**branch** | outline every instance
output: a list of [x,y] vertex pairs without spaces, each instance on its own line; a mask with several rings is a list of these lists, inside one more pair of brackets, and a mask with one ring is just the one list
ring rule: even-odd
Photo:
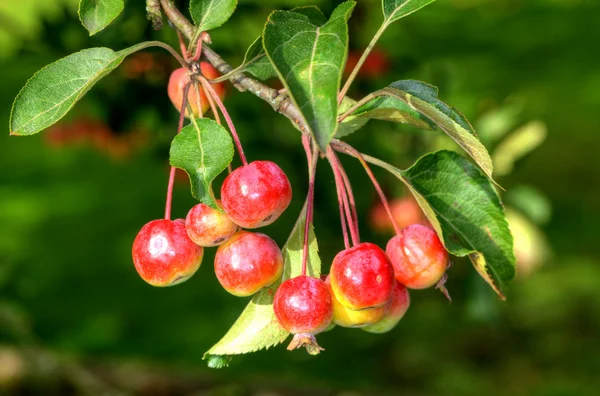
[[160,5],[160,0],[146,0],[146,5],[147,19],[151,21],[154,30],[159,30],[163,27],[163,22]]
[[[234,73],[229,80],[240,91],[248,91],[271,105],[274,110],[290,119],[303,134],[308,134],[310,130],[301,113],[289,97],[253,78],[249,77],[242,73]],[[183,35],[189,39],[193,37],[195,30],[194,26],[177,8],[171,0],[160,0],[165,15],[175,28],[180,31]],[[235,70],[205,43],[203,46],[203,54],[207,61],[213,65],[221,74],[226,74]]]

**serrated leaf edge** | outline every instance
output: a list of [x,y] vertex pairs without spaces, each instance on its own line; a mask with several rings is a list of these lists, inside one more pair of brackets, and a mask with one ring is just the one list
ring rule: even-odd
[[83,1],[84,0],[80,0],[79,3],[77,14],[78,14],[78,18],[83,26],[88,32],[90,37],[103,30],[111,24],[117,18],[118,18],[124,9],[124,0],[120,0],[120,9],[118,13],[103,26],[98,29],[94,30],[93,31],[88,28],[84,22],[81,15],[81,5]]

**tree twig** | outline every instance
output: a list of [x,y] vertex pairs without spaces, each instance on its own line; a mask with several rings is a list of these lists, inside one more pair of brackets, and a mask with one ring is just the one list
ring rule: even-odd
[[151,21],[154,30],[160,30],[163,25],[163,19],[160,4],[160,0],[146,0],[146,5],[147,19]]
[[[235,87],[241,91],[248,91],[271,105],[274,110],[290,119],[298,128],[304,134],[309,133],[310,129],[306,123],[302,114],[287,95],[281,94],[276,90],[240,72],[232,75],[230,80]],[[165,15],[173,25],[177,29],[188,39],[192,39],[195,31],[195,27],[177,8],[171,0],[160,0]],[[227,74],[235,70],[205,43],[203,46],[203,57],[210,63],[222,74]]]

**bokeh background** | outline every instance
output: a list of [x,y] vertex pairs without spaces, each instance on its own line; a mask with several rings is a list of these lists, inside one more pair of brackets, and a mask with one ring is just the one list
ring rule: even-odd
[[[454,260],[448,285],[454,303],[450,304],[435,290],[413,292],[411,309],[397,328],[384,336],[339,328],[318,337],[326,352],[315,358],[301,351],[287,352],[283,346],[234,359],[228,369],[211,370],[202,359],[203,353],[225,333],[247,302],[221,290],[210,266],[215,251],[209,249],[198,273],[186,283],[167,289],[153,289],[140,280],[131,263],[130,246],[141,225],[162,215],[168,170],[168,146],[176,128],[177,114],[165,94],[168,75],[177,65],[166,53],[154,50],[134,55],[90,92],[59,125],[32,137],[8,137],[8,119],[13,98],[36,69],[85,47],[104,46],[119,49],[153,37],[177,45],[172,28],[153,33],[145,19],[143,2],[127,2],[126,10],[111,27],[90,39],[76,17],[76,0],[3,0],[0,4],[0,390],[0,394],[19,395],[596,395],[600,387],[600,245],[598,241],[600,217],[600,23],[600,2],[592,0],[441,0],[391,26],[350,94],[356,98],[398,79],[421,79],[439,87],[441,99],[461,110],[473,123],[496,160],[504,199],[512,214],[519,256],[519,276],[508,290],[506,303],[497,299],[466,261]],[[298,134],[284,117],[274,114],[266,103],[230,87],[226,103],[237,125],[249,159],[273,159],[289,174],[295,193],[292,205],[276,223],[264,230],[282,246],[288,236],[306,191],[305,161]],[[362,150],[405,168],[426,151],[449,146],[449,139],[439,133],[374,121],[348,140]],[[234,65],[239,63],[247,46],[259,35],[270,10],[317,3],[328,14],[338,1],[242,0],[229,23],[212,33],[213,47]],[[325,268],[342,245],[331,171],[322,165],[317,176],[315,226]],[[372,214],[378,201],[359,165],[347,157],[343,161],[354,182],[363,238],[383,245],[390,236],[378,229]],[[351,22],[351,57],[361,53],[381,21],[379,1],[360,0]],[[194,203],[184,174],[175,187],[174,214],[182,218]],[[406,194],[398,181],[380,172],[376,173],[392,198]]]

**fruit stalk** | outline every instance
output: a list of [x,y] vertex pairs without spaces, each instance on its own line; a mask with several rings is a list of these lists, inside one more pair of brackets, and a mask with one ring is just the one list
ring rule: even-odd
[[224,105],[213,88],[204,76],[197,76],[202,85],[204,89],[208,94],[207,96],[212,96],[212,98],[216,103],[221,111],[229,128],[231,133],[239,155],[243,165],[247,165],[248,163],[246,158],[242,147],[241,142],[237,133],[234,125]]
[[[384,193],[369,166],[360,152],[350,145],[345,143],[345,150],[352,152],[355,157],[357,158],[365,170],[367,174],[371,180],[380,198],[382,203],[393,226],[396,234],[399,234],[400,228],[397,223],[391,211],[387,198]],[[336,148],[336,150],[342,152],[343,150]]]
[[314,203],[314,189],[316,169],[318,160],[318,152],[316,146],[311,151],[309,138],[305,139],[303,136],[303,141],[308,141],[304,145],[309,166],[309,184],[307,200],[307,207],[305,224],[303,249],[302,268],[301,274],[306,275],[308,256],[309,235],[310,225],[312,223]]
[[349,197],[349,203],[354,221],[354,225],[356,234],[358,239],[360,240],[360,235],[358,223],[358,217],[356,207],[355,200],[351,184],[346,172],[343,166],[339,160],[336,155],[336,159],[338,163],[340,172],[344,183],[345,188]]
[[[253,94],[269,104],[274,110],[290,119],[301,130],[303,134],[309,134],[310,128],[306,123],[302,114],[298,108],[288,96],[279,93],[277,89],[272,88],[240,72],[231,76],[230,80],[236,89],[242,92],[247,91]],[[174,27],[190,40],[193,37],[195,30],[194,26],[179,10],[171,0],[160,0],[165,15]],[[233,67],[226,62],[206,44],[203,47],[203,57],[217,69],[221,74],[225,75],[233,71]]]
[[340,216],[342,220],[342,227],[344,231],[344,239],[346,250],[350,247],[348,243],[345,225],[344,216],[347,221],[353,246],[359,244],[359,240],[349,206],[347,193],[339,167],[339,162],[332,149],[328,147],[327,153],[327,157],[333,171],[338,195],[338,202],[340,206]]
[[[172,200],[172,196],[175,177],[176,169],[175,167],[171,166],[168,184],[166,201],[165,208],[165,219],[170,220],[171,214]],[[178,135],[183,127],[185,116],[185,111],[187,104],[187,99],[189,91],[191,86],[191,82],[186,84],[184,88],[184,93],[177,130]]]

